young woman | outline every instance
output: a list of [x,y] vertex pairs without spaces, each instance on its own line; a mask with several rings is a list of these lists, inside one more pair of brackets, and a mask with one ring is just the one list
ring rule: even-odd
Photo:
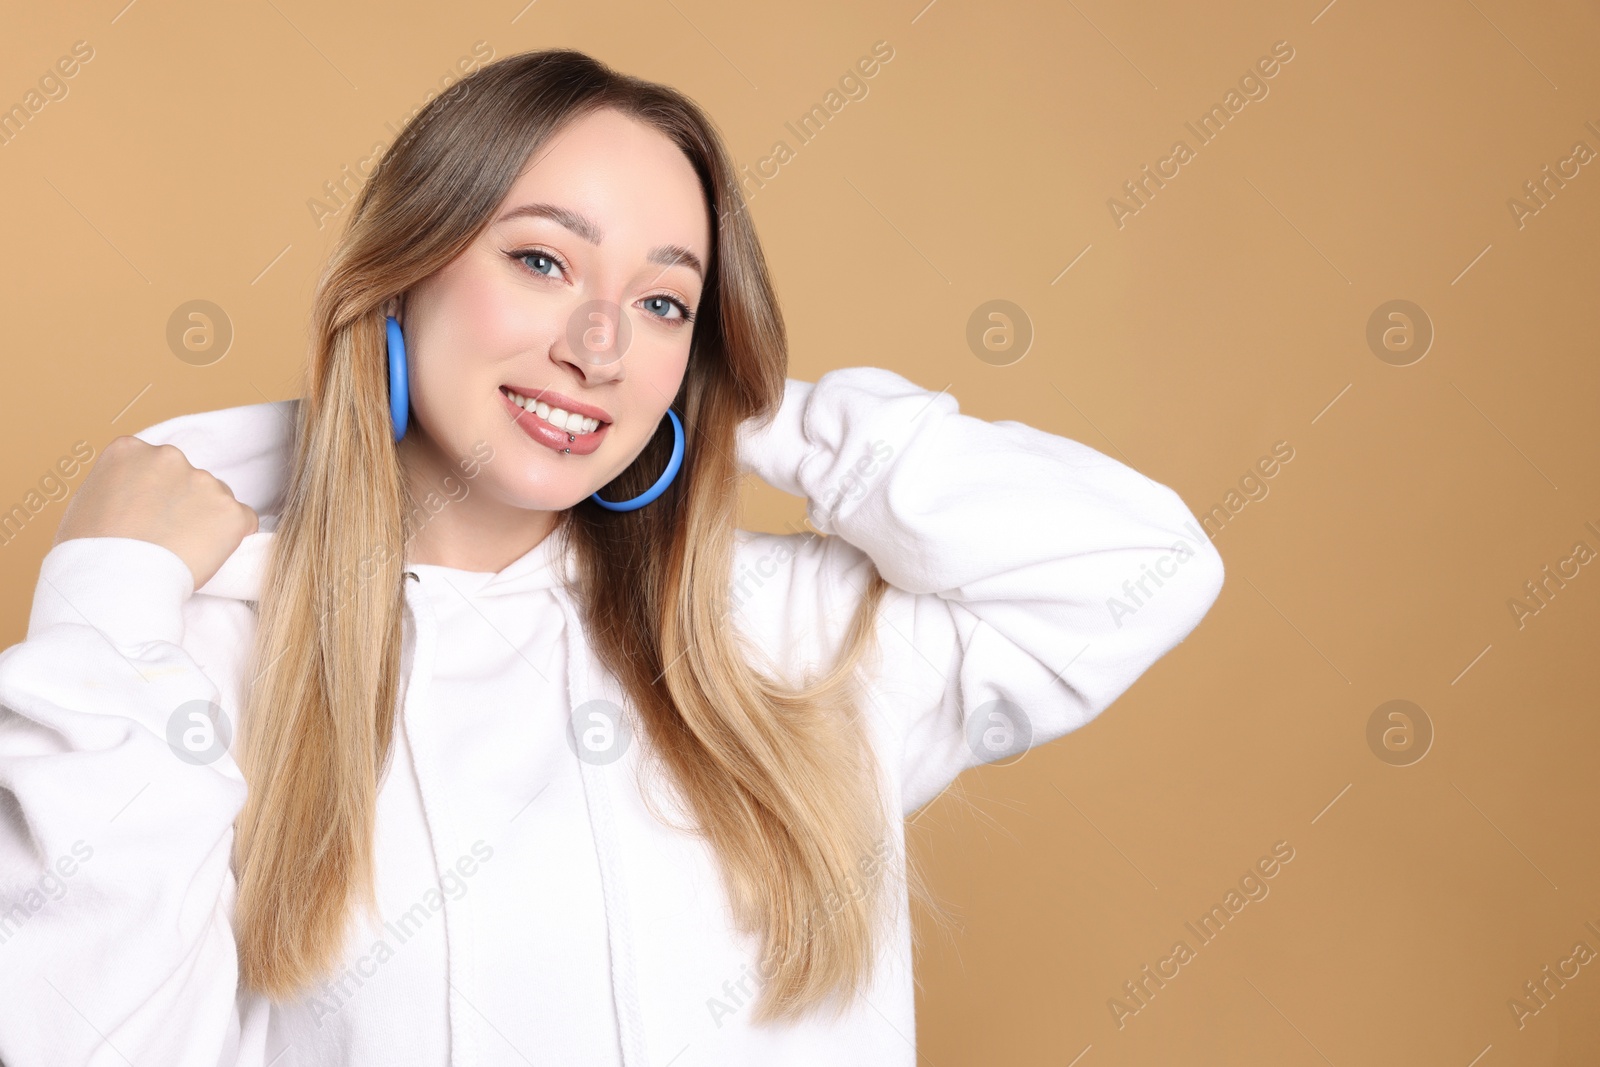
[[[42,568],[25,641],[0,653],[0,858],[0,1058],[7,1064],[317,1065],[914,1063],[915,1023],[903,820],[969,767],[1015,756],[1087,723],[1196,626],[1221,589],[1222,562],[1177,494],[1085,445],[1021,424],[962,415],[954,398],[875,366],[841,367],[809,382],[788,378],[783,322],[729,158],[708,119],[684,96],[567,50],[513,55],[479,70],[420,112],[364,187],[317,292],[304,398],[185,415],[110,442],[70,507]],[[805,500],[815,533],[757,534],[735,529],[739,477],[749,472]]]

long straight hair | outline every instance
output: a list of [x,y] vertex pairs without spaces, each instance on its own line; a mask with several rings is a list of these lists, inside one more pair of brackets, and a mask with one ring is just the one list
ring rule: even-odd
[[[782,317],[732,164],[710,119],[677,90],[619,73],[579,51],[561,49],[513,55],[485,65],[433,100],[411,120],[362,190],[317,288],[290,478],[260,601],[253,667],[260,667],[243,712],[241,764],[250,788],[235,835],[236,933],[242,985],[281,1001],[298,995],[338,964],[354,907],[376,913],[374,838],[378,789],[390,759],[400,676],[404,569],[414,507],[389,424],[383,305],[456,259],[477,238],[533,156],[567,123],[603,107],[616,109],[657,129],[681,149],[700,177],[713,225],[713,260],[684,380],[672,406],[682,413],[688,451],[676,481],[649,507],[615,514],[586,499],[560,514],[554,533],[578,563],[572,595],[599,660],[620,680],[647,739],[646,752],[714,850],[738,928],[761,939],[763,984],[753,1020],[792,1019],[831,1002],[836,1014],[852,1002],[870,977],[892,895],[888,810],[861,712],[859,666],[868,651],[885,582],[874,569],[831,669],[784,682],[728,622],[738,484],[734,436],[741,420],[771,418],[783,397],[788,358]],[[601,494],[610,500],[639,493],[663,470],[672,444],[669,426]],[[921,873],[911,868],[911,889],[926,897]]]

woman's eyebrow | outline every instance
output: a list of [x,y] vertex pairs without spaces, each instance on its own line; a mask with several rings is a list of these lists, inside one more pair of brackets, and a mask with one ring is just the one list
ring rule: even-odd
[[647,256],[649,261],[666,267],[681,263],[691,268],[704,281],[705,272],[698,257],[690,250],[678,245],[663,245],[652,249]]
[[[595,222],[579,212],[553,204],[532,203],[513,208],[500,216],[498,223],[524,217],[540,217],[550,219],[593,245],[599,245],[603,239],[602,231]],[[704,280],[705,270],[699,258],[691,250],[679,245],[662,245],[650,250],[647,257],[650,262],[670,266],[681,263],[691,268]]]

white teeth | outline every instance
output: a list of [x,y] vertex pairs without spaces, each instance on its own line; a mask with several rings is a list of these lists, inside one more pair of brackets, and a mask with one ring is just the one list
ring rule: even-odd
[[557,408],[552,408],[544,402],[535,402],[510,390],[505,390],[516,405],[533,412],[553,425],[569,433],[578,434],[594,432],[601,424],[597,419],[586,417]]

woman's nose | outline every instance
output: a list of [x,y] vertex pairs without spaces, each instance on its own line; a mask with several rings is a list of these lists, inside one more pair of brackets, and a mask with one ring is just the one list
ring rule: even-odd
[[631,340],[631,326],[621,307],[616,302],[604,299],[590,299],[578,306],[570,316],[567,330],[569,345],[576,355],[595,365],[608,364],[625,357]]
[[580,304],[570,315],[567,324],[563,356],[591,382],[601,382],[619,378],[623,375],[624,359],[632,339],[630,323],[617,303],[602,299],[592,299]]

